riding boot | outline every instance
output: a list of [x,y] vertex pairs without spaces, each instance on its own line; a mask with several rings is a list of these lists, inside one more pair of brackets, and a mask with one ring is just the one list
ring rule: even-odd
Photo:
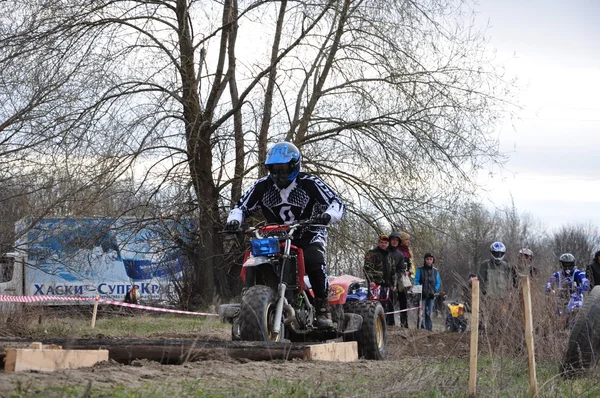
[[316,298],[315,301],[316,313],[316,317],[315,326],[320,329],[332,328],[333,326],[332,318],[327,299]]

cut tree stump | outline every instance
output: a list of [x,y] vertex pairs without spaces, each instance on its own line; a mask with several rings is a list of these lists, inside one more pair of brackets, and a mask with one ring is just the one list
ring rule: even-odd
[[39,341],[31,344],[32,348],[6,349],[4,370],[7,372],[32,371],[47,371],[49,372],[61,369],[71,369],[92,366],[99,362],[109,360],[109,350],[64,350],[59,347],[53,346],[46,348]]
[[328,361],[349,362],[358,360],[358,351],[356,342],[352,341],[353,342],[328,343],[311,345],[305,348],[306,359]]

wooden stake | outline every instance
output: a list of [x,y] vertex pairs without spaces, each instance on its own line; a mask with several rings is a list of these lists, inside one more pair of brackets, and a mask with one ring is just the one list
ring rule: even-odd
[[535,354],[534,349],[533,327],[531,295],[530,286],[530,280],[528,275],[522,275],[521,278],[522,293],[524,308],[525,336],[528,353],[529,375],[530,395],[535,398],[538,397],[538,390],[536,372]]
[[469,387],[469,397],[476,397],[477,377],[478,345],[479,321],[479,281],[475,279],[471,281],[472,285],[471,314],[471,324],[470,357]]
[[99,295],[97,292],[95,299],[93,310],[93,312],[91,324],[91,328],[94,329],[95,327],[97,312],[98,305],[99,301]]

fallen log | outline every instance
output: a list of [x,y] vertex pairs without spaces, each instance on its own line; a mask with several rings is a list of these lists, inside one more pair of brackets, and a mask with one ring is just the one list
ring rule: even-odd
[[[351,345],[356,343],[332,343],[323,351],[323,344],[281,343],[251,342],[213,340],[190,340],[186,339],[166,340],[123,339],[119,340],[97,339],[50,339],[41,342],[45,344],[56,344],[70,350],[85,349],[103,349],[108,350],[110,359],[125,364],[129,364],[133,361],[143,359],[155,361],[165,364],[179,364],[192,361],[198,361],[228,356],[232,358],[241,358],[258,361],[269,360],[309,359],[351,361],[357,359],[357,355],[353,354]],[[320,351],[313,350],[309,347],[320,347]],[[7,340],[0,340],[0,347]]]

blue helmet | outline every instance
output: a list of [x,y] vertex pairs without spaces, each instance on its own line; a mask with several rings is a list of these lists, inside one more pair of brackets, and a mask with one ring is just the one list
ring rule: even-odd
[[493,257],[498,260],[503,260],[505,255],[506,249],[505,245],[501,242],[498,241],[491,244],[490,249],[491,252]]
[[269,172],[270,177],[279,188],[282,189],[286,188],[299,174],[301,167],[301,154],[298,148],[293,144],[289,142],[281,142],[272,146],[267,154],[265,165]]

